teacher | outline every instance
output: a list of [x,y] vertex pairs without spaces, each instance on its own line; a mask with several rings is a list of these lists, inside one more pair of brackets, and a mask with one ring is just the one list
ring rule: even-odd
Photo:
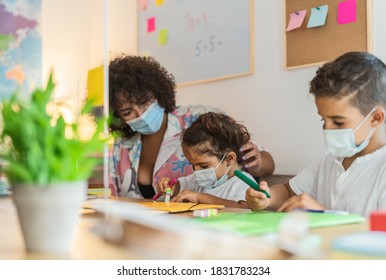
[[[110,61],[109,70],[109,103],[113,118],[109,128],[114,137],[114,142],[111,153],[110,170],[110,185],[113,195],[134,198],[150,198],[155,195],[155,184],[162,177],[176,178],[193,173],[192,167],[184,156],[181,146],[181,136],[183,132],[200,114],[211,111],[220,112],[219,109],[201,105],[183,106],[177,106],[175,101],[176,87],[174,77],[152,57],[128,56],[122,55]],[[250,142],[243,146],[245,168],[252,176],[259,176],[271,174],[274,169],[274,163],[270,154],[252,142]]]

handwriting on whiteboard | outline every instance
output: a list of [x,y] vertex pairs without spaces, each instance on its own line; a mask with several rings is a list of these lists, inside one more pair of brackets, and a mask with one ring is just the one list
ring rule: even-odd
[[186,24],[185,31],[187,32],[191,32],[198,28],[203,27],[205,28],[206,27],[210,24],[211,21],[215,19],[215,15],[212,15],[208,16],[208,14],[204,11],[202,11],[202,13],[198,15],[192,15],[189,13],[186,14]]
[[199,57],[200,56],[205,52],[211,53],[215,51],[217,47],[221,46],[223,43],[217,39],[213,34],[212,36],[210,36],[208,40],[200,40],[196,42],[195,49],[195,57]]

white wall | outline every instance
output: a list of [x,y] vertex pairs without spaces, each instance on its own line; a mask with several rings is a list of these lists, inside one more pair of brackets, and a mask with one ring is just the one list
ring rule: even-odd
[[[178,101],[183,104],[196,103],[205,103],[223,108],[237,119],[243,121],[250,131],[254,139],[265,146],[272,154],[276,162],[276,173],[295,174],[309,164],[311,159],[320,156],[323,146],[318,118],[315,113],[315,108],[307,93],[307,83],[314,73],[314,69],[304,69],[293,71],[284,70],[284,8],[281,1],[256,1],[255,6],[255,31],[255,74],[246,77],[199,85],[192,87],[179,89]],[[309,138],[316,139],[311,142]]]
[[45,85],[50,70],[54,69],[54,77],[56,81],[56,89],[55,94],[57,98],[62,99],[68,97],[75,98],[79,92],[84,92],[87,66],[88,55],[90,48],[88,36],[89,32],[89,4],[89,0],[78,1],[74,0],[58,1],[42,0],[42,11],[43,71],[44,79],[43,84]]
[[[238,119],[243,121],[250,130],[254,138],[271,152],[276,162],[276,173],[296,174],[304,168],[321,157],[325,150],[322,135],[320,118],[317,114],[313,99],[308,93],[309,82],[315,74],[317,67],[311,67],[289,71],[284,69],[284,52],[285,46],[284,29],[285,24],[284,1],[273,1],[255,0],[255,74],[251,76],[179,89],[178,102],[184,104],[205,103],[223,108]],[[386,0],[373,0],[374,54],[386,61],[386,37],[384,32],[386,24],[385,14],[386,10]]]
[[[314,103],[308,93],[308,84],[314,75],[317,67],[311,67],[288,71],[284,69],[284,27],[285,23],[284,0],[255,0],[255,73],[249,76],[178,88],[177,104],[205,104],[222,108],[246,125],[256,141],[264,145],[274,156],[276,163],[276,173],[295,174],[319,158],[324,152],[320,118],[316,113]],[[103,32],[103,0],[62,1],[43,0],[43,31],[44,73],[48,71],[48,65],[52,64],[56,66],[56,77],[66,83],[62,86],[71,89],[78,80],[83,93],[88,69],[103,61]],[[136,54],[136,0],[109,0],[108,39],[110,54],[123,52],[131,54]],[[386,0],[373,0],[373,53],[386,62],[386,37],[384,31],[386,24]],[[50,23],[45,25],[45,21]]]
[[[42,26],[43,48],[43,72],[45,85],[50,70],[54,68],[54,75],[57,82],[55,94],[61,99],[68,98],[82,98],[86,94],[87,86],[87,70],[102,65],[104,60],[104,19],[105,0],[68,0],[64,1],[58,0],[42,0]],[[109,0],[108,5],[108,48],[110,52],[135,52],[136,45],[132,38],[135,37],[136,18],[135,0]]]

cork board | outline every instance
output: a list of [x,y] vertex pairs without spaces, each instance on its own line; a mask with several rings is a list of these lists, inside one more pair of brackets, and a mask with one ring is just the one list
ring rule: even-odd
[[[356,21],[345,24],[338,24],[337,20],[338,12],[338,4],[344,1],[332,0],[315,0],[311,1],[297,0],[285,0],[285,8],[286,24],[284,29],[286,42],[286,68],[291,69],[308,66],[318,65],[334,59],[344,53],[350,51],[372,51],[371,20],[371,0],[356,0]],[[328,4],[328,12],[326,22],[324,26],[311,28],[307,28],[307,23],[310,17],[311,8]],[[304,21],[300,28],[285,32],[289,22],[290,14],[303,10],[307,11]]]

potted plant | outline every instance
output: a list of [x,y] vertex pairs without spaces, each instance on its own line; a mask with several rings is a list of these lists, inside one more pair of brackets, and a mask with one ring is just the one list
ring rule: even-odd
[[[87,189],[87,181],[98,160],[94,155],[103,151],[103,120],[97,121],[94,131],[88,140],[81,140],[79,132],[79,123],[66,124],[62,116],[55,120],[47,108],[52,98],[54,87],[53,79],[51,74],[45,89],[38,89],[33,91],[29,99],[24,98],[15,92],[8,100],[4,100],[1,105],[2,128],[0,134],[2,149],[0,149],[0,159],[6,162],[4,172],[11,187],[13,200],[16,207],[27,251],[35,251],[57,253],[67,253],[70,249],[73,236],[78,222],[81,204],[86,197]],[[82,110],[81,116],[88,115],[92,106],[87,101]]]

